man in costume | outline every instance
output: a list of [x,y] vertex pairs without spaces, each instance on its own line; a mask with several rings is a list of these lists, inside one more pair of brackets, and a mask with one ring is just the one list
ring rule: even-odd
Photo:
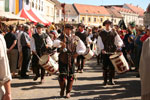
[[[41,82],[42,84],[44,80],[45,70],[37,63],[39,62],[39,58],[37,57],[41,57],[47,50],[47,49],[52,47],[53,43],[49,36],[47,34],[43,33],[42,32],[42,28],[45,27],[41,24],[39,23],[36,25],[37,31],[32,37],[31,40],[31,50],[33,54],[32,61],[32,65],[33,71],[36,75],[33,80],[36,81],[38,78],[39,77],[41,76]],[[41,70],[41,75],[39,71]]]
[[[74,34],[77,36],[83,41],[86,46],[87,46],[87,42],[88,38],[87,40],[88,35],[86,31],[84,29],[85,26],[81,23],[78,25],[78,29],[80,29]],[[85,59],[83,55],[79,55],[77,58],[77,64],[78,68],[77,72],[79,72],[79,70],[82,74],[85,62]]]
[[[59,66],[59,74],[60,72],[59,78],[59,82],[61,90],[60,92],[60,96],[62,97],[64,96],[64,92],[66,88],[66,97],[68,98],[70,97],[70,93],[72,89],[73,82],[75,78],[74,71],[75,73],[74,59],[79,55],[83,55],[86,50],[86,48],[84,44],[80,38],[76,36],[71,33],[72,31],[72,26],[70,24],[66,24],[64,30],[64,34],[60,34],[62,35],[58,38],[59,40],[55,40],[54,42],[54,45],[56,47],[58,47],[59,44],[61,47],[59,50],[60,54],[59,55],[59,62],[58,60]],[[66,83],[66,79],[67,81],[67,86]],[[58,42],[57,44],[55,41],[56,41]],[[59,42],[57,41],[61,41]]]
[[112,22],[111,22],[108,20],[106,20],[103,24],[105,27],[105,29],[101,31],[100,36],[102,38],[98,38],[98,41],[100,45],[98,45],[98,49],[99,47],[102,51],[103,61],[103,71],[104,85],[106,85],[107,83],[107,78],[109,78],[109,82],[108,84],[110,85],[114,85],[114,82],[112,80],[114,76],[115,72],[114,67],[111,62],[109,58],[110,54],[111,55],[110,53],[113,53],[120,49],[122,47],[123,43],[120,37],[114,30],[110,28],[110,26]]

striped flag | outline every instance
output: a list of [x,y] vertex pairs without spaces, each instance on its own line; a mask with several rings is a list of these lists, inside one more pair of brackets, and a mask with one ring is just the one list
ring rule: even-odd
[[21,11],[23,7],[23,0],[19,0],[19,11]]
[[8,12],[9,12],[9,0],[5,0],[5,11]]
[[15,0],[15,14],[18,14],[19,12],[19,0]]

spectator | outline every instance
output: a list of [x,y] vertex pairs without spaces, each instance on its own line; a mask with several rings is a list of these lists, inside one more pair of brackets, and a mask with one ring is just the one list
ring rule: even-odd
[[142,41],[140,41],[140,38],[143,36],[144,32],[144,27],[138,27],[137,30],[137,35],[135,39],[135,65],[137,72],[139,68],[139,65],[140,59],[142,48]]
[[29,64],[31,51],[30,50],[30,39],[28,31],[29,31],[29,26],[25,26],[24,29],[24,31],[21,36],[21,43],[22,49],[23,59],[21,71],[21,78],[27,78],[30,77],[26,74]]
[[[11,100],[11,89],[10,82],[12,78],[11,79],[11,75],[9,65],[7,54],[7,50],[6,45],[4,38],[2,34],[0,34],[0,65],[1,63],[0,68],[0,100]],[[5,89],[5,93],[4,91]]]
[[12,72],[12,77],[15,77],[16,75],[17,69],[16,71],[17,67],[18,53],[17,47],[16,43],[17,45],[17,39],[14,33],[15,31],[15,30],[14,26],[10,25],[9,27],[9,31],[5,36],[6,43],[7,47],[8,51],[7,49],[8,57],[10,66],[11,74]]
[[143,42],[150,36],[150,26],[149,26],[146,31],[146,33],[142,36],[140,40]]

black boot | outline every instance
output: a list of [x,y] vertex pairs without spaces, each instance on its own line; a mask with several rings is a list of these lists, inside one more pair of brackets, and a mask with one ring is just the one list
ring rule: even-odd
[[63,97],[64,96],[64,92],[66,87],[66,83],[65,80],[61,79],[57,80],[59,81],[60,89],[61,87],[60,96]]
[[110,70],[109,73],[109,83],[107,84],[111,85],[115,85],[114,81],[113,80],[113,79],[115,75],[115,71],[114,70]]
[[74,80],[68,80],[66,90],[66,98],[70,98],[70,93],[72,89],[73,81]]
[[103,85],[107,85],[107,70],[104,70],[103,72],[103,76],[104,80]]

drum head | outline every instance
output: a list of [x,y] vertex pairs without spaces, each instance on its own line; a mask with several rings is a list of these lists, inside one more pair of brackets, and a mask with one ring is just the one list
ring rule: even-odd
[[122,53],[116,53],[118,54],[114,54],[110,56],[110,60],[111,59],[119,57]]
[[39,60],[39,64],[42,65],[47,63],[49,59],[49,55],[43,55],[41,58],[41,60]]

